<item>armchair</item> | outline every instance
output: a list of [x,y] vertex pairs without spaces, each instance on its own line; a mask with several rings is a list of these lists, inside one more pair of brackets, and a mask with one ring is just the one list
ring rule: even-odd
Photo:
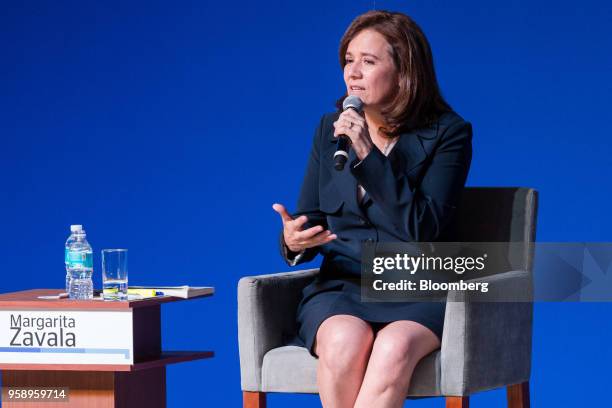
[[[500,387],[507,387],[508,406],[512,408],[529,408],[533,303],[529,302],[475,302],[469,292],[450,291],[448,295],[441,348],[422,359],[416,367],[407,394],[407,398],[445,396],[447,408],[468,408],[470,394]],[[317,393],[316,376],[317,360],[303,347],[284,345],[297,331],[295,316],[302,289],[315,278],[318,268],[294,272],[245,277],[238,283],[238,329],[243,407],[248,408],[265,408],[267,392],[300,393]],[[535,242],[535,237],[538,194],[533,188],[465,188],[453,228],[456,242]],[[533,253],[528,249],[512,262],[518,269],[487,277],[488,282],[502,280],[517,291],[530,287]]]

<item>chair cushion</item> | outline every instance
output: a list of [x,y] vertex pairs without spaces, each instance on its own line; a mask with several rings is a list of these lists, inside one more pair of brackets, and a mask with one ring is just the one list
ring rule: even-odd
[[[307,349],[299,346],[283,346],[269,351],[264,355],[262,370],[262,391],[267,392],[312,393],[318,393],[316,378],[317,359],[311,356]],[[440,350],[436,350],[421,360],[416,366],[407,395],[411,397],[434,396],[440,396]]]

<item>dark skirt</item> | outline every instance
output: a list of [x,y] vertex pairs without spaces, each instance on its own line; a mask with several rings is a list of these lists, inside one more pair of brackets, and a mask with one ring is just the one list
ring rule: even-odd
[[371,324],[375,332],[388,323],[400,320],[414,321],[430,329],[441,341],[446,303],[442,302],[361,302],[361,290],[359,284],[346,280],[333,280],[337,285],[330,285],[329,289],[317,293],[312,296],[304,297],[297,310],[298,336],[290,343],[307,348],[314,357],[318,357],[313,349],[317,331],[322,322],[332,316],[342,314],[355,316]]

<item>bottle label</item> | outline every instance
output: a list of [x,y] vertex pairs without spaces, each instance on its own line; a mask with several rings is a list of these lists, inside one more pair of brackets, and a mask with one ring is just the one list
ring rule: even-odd
[[65,262],[69,268],[92,268],[93,264],[93,253],[89,252],[66,251],[65,256]]

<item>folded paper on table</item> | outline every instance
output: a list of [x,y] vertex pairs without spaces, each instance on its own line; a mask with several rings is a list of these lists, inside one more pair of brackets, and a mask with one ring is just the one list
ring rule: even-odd
[[206,295],[214,293],[214,287],[195,287],[186,285],[184,286],[130,286],[128,289],[128,294],[138,294],[144,297],[153,297],[157,295],[170,296],[183,298],[185,299],[198,296]]

